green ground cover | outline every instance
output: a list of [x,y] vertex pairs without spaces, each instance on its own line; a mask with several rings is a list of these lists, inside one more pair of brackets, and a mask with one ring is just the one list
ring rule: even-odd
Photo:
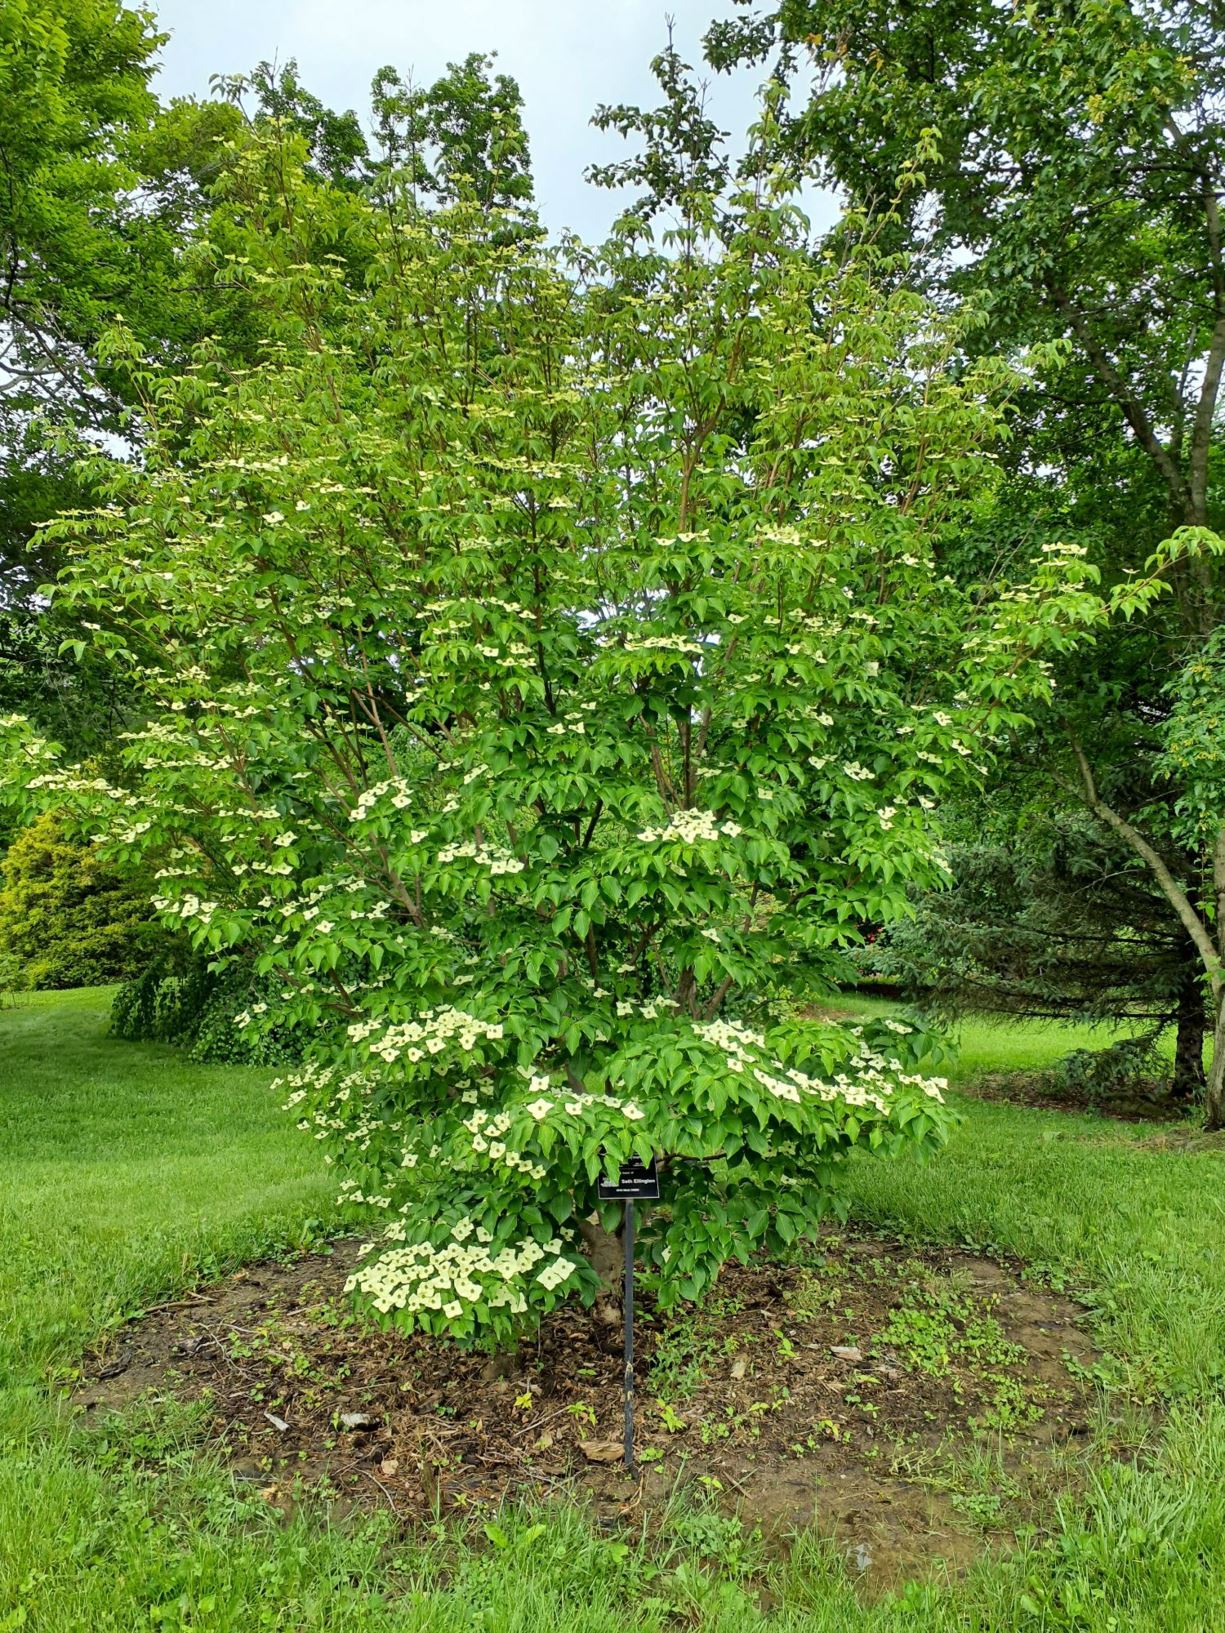
[[[959,1098],[965,1117],[948,1150],[932,1164],[859,1162],[851,1176],[855,1217],[896,1234],[1005,1250],[1089,1301],[1103,1351],[1099,1431],[1127,1455],[1104,1461],[1084,1492],[1057,1505],[1036,1532],[955,1582],[916,1583],[872,1604],[862,1602],[839,1556],[807,1537],[782,1561],[764,1561],[749,1529],[708,1508],[679,1506],[663,1537],[601,1536],[573,1511],[504,1516],[497,1527],[404,1540],[383,1516],[337,1518],[306,1499],[288,1521],[238,1486],[204,1443],[199,1413],[167,1402],[135,1409],[102,1431],[75,1426],[58,1396],[90,1338],[125,1315],[244,1259],[318,1238],[328,1225],[331,1192],[311,1147],[278,1110],[267,1073],[190,1065],[172,1050],[105,1038],[106,992],[43,995],[0,1017],[0,1630],[260,1629],[512,1633],[559,1628],[588,1633],[687,1626],[708,1633],[883,1633],[889,1629],[1202,1633],[1225,1622],[1225,1148],[1210,1142],[1188,1151],[1142,1125]],[[1043,1065],[1070,1047],[1069,1028],[966,1028],[956,1081],[980,1071]]]

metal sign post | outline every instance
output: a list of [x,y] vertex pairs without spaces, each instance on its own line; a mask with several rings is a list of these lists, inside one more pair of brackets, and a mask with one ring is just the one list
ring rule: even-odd
[[624,1253],[624,1365],[623,1386],[624,1408],[624,1464],[627,1471],[633,1471],[634,1425],[634,1257],[635,1201],[658,1199],[660,1194],[657,1163],[653,1157],[648,1165],[634,1158],[622,1166],[617,1181],[607,1181],[601,1176],[597,1186],[599,1201],[621,1200],[625,1203],[623,1231]]
[[634,1408],[634,1350],[633,1343],[634,1245],[635,1205],[632,1198],[625,1201],[624,1238],[625,1261],[624,1280],[624,1463],[627,1471],[633,1470]]

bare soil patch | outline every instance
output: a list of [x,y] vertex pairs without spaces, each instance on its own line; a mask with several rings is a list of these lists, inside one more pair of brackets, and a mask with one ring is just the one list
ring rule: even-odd
[[827,1234],[797,1262],[728,1266],[704,1306],[661,1315],[646,1301],[639,1315],[638,1442],[642,1460],[634,1477],[610,1461],[623,1421],[621,1336],[579,1308],[563,1308],[505,1369],[427,1338],[381,1332],[354,1318],[341,1289],[356,1252],[350,1241],[292,1263],[261,1263],[128,1325],[87,1361],[75,1402],[93,1420],[149,1395],[204,1400],[239,1477],[256,1482],[268,1501],[288,1507],[305,1490],[319,1490],[344,1504],[383,1504],[407,1523],[524,1495],[587,1499],[604,1526],[638,1519],[643,1508],[666,1524],[665,1501],[680,1483],[727,1505],[778,1543],[811,1524],[837,1539],[857,1567],[879,1586],[936,1559],[959,1569],[981,1549],[984,1530],[1002,1537],[1075,1477],[1085,1458],[1095,1356],[1072,1302],[1022,1282],[1015,1268],[957,1251],[918,1250],[873,1236]]

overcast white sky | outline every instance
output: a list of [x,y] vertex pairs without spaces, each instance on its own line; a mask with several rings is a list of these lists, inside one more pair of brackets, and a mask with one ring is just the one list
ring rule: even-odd
[[[157,86],[161,96],[205,94],[211,74],[245,72],[260,60],[297,58],[303,83],[330,106],[367,115],[369,83],[377,68],[388,63],[426,83],[471,51],[497,52],[497,68],[516,77],[522,89],[540,208],[552,232],[569,226],[588,238],[601,236],[619,209],[615,194],[583,182],[585,167],[617,158],[628,149],[619,138],[593,130],[588,122],[597,102],[634,102],[654,107],[660,99],[648,63],[666,42],[666,17],[675,18],[674,38],[685,60],[701,67],[701,36],[713,17],[735,14],[729,0],[427,0],[159,0],[151,0],[162,28],[171,32]],[[711,77],[709,105],[719,123],[739,138],[751,121],[760,69]],[[828,202],[819,213],[829,220]]]

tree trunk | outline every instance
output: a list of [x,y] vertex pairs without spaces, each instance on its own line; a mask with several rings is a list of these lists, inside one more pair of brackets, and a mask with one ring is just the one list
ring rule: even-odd
[[1190,959],[1182,980],[1176,1021],[1177,1033],[1171,1096],[1175,1100],[1186,1102],[1199,1099],[1205,1088],[1205,1074],[1203,1062],[1203,1047],[1207,1024],[1201,969],[1193,947],[1189,947]]
[[1204,1100],[1206,1129],[1219,1130],[1225,1127],[1225,996],[1218,1002],[1213,1041],[1213,1054],[1209,1070]]
[[595,1305],[596,1317],[604,1324],[614,1326],[620,1324],[623,1268],[623,1248],[620,1234],[605,1230],[596,1215],[580,1221],[579,1227],[591,1264],[599,1279],[601,1289]]

